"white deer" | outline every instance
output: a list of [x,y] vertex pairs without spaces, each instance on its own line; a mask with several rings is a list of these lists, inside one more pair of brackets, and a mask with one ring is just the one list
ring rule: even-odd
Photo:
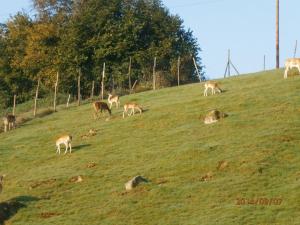
[[108,97],[108,102],[110,105],[110,110],[112,108],[112,104],[115,103],[116,104],[116,108],[119,108],[120,104],[119,96],[115,95],[115,96],[111,94],[109,94]]
[[56,145],[57,149],[56,153],[60,154],[60,145],[63,144],[65,145],[66,149],[64,154],[66,154],[68,150],[69,147],[70,151],[71,154],[72,150],[72,145],[71,147],[72,136],[70,135],[66,135],[62,136],[56,140]]
[[218,83],[211,81],[207,81],[204,85],[205,89],[204,92],[204,96],[206,96],[209,94],[207,93],[209,88],[212,90],[212,95],[216,93],[216,89],[220,94],[222,91],[219,86]]
[[290,58],[286,60],[285,63],[285,67],[284,78],[286,79],[288,75],[288,71],[293,68],[297,68],[300,74],[300,58]]

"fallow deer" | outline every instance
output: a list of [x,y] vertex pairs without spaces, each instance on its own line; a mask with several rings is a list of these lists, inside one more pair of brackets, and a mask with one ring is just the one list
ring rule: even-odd
[[16,117],[13,115],[9,115],[11,114],[4,116],[3,118],[4,128],[4,132],[7,132],[7,130],[11,130],[11,128],[15,128]]
[[56,153],[60,154],[60,145],[63,144],[65,145],[66,149],[64,154],[66,154],[69,148],[71,154],[72,150],[72,145],[71,147],[72,136],[70,135],[65,135],[63,136],[62,136],[56,140],[56,146],[57,150]]
[[94,111],[94,118],[96,119],[100,110],[101,114],[102,112],[103,111],[108,111],[111,116],[111,110],[108,106],[107,103],[99,101],[97,101],[93,103]]
[[220,94],[222,91],[220,87],[219,87],[218,83],[211,81],[207,81],[204,85],[205,89],[204,92],[204,96],[206,96],[209,94],[207,93],[209,88],[212,90],[212,94],[213,96],[216,92],[216,89]]
[[119,108],[120,104],[119,96],[110,94],[108,96],[108,103],[110,104],[110,108],[111,110],[112,106],[114,102],[116,104],[116,108]]
[[142,107],[135,103],[127,103],[124,105],[123,118],[125,118],[125,113],[127,113],[130,108],[131,110],[131,112],[127,115],[130,116],[133,114],[134,116],[135,112],[135,109],[137,109],[140,113],[141,114],[143,110]]
[[205,124],[211,124],[216,122],[220,120],[220,119],[229,116],[225,113],[221,112],[217,110],[213,110],[211,111],[205,116],[204,121]]
[[300,74],[300,58],[290,58],[285,61],[285,66],[284,79],[286,79],[288,75],[288,71],[293,68],[297,68]]

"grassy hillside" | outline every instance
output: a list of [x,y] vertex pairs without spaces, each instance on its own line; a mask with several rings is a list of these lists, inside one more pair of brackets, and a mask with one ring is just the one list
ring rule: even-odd
[[[300,103],[299,99],[300,87],[300,76],[291,77],[284,81],[282,71],[273,71],[220,80],[220,84],[227,92],[213,96],[203,97],[203,84],[195,84],[141,93],[121,98],[121,104],[129,100],[141,103],[146,110],[143,114],[122,119],[121,110],[113,110],[113,117],[107,122],[104,117],[95,121],[92,116],[91,104],[75,107],[33,120],[10,132],[0,134],[0,173],[6,174],[3,191],[0,195],[0,202],[17,201],[23,204],[5,223],[17,225],[72,225],[93,224],[110,225],[139,224],[183,225],[216,224],[224,225],[243,224],[300,224]],[[73,154],[55,155],[55,137],[65,133],[73,134]],[[205,126],[200,118],[210,109],[218,108],[230,116],[215,124]],[[141,185],[131,192],[125,192],[124,183],[136,175],[141,175],[149,179],[149,183]],[[252,202],[260,198],[282,198],[281,205],[264,205]],[[91,129],[97,130],[97,135],[86,138],[80,138]],[[83,176],[83,182],[75,183],[69,180],[78,175]],[[228,162],[228,166],[220,170],[216,168],[221,160]],[[213,177],[205,181],[201,178],[208,173]],[[245,204],[240,204],[241,198],[245,198]]]

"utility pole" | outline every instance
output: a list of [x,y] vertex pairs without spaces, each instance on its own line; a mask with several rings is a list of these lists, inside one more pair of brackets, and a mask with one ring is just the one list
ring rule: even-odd
[[296,40],[294,52],[294,58],[296,58],[297,50],[297,44],[298,46],[297,40]]
[[276,69],[279,69],[280,64],[279,59],[280,61],[279,48],[279,0],[276,0]]

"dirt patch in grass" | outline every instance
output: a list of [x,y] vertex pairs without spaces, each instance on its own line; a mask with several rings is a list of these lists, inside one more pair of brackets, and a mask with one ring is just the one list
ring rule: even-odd
[[213,174],[210,170],[209,172],[205,174],[205,175],[201,177],[201,181],[209,181],[213,179]]
[[92,168],[96,166],[97,164],[95,162],[91,162],[87,164],[86,167],[88,168]]
[[52,217],[61,215],[61,213],[49,212],[44,212],[40,214],[40,217],[45,219],[50,218]]
[[286,135],[281,135],[273,137],[273,141],[282,142],[290,142],[295,140],[296,139],[292,136]]
[[167,179],[163,178],[159,178],[155,181],[153,182],[157,184],[157,185],[161,185],[165,184],[169,182]]
[[51,179],[41,181],[37,181],[29,185],[31,186],[28,188],[32,189],[36,188],[40,186],[48,186],[54,184],[56,181],[57,180],[53,178]]

